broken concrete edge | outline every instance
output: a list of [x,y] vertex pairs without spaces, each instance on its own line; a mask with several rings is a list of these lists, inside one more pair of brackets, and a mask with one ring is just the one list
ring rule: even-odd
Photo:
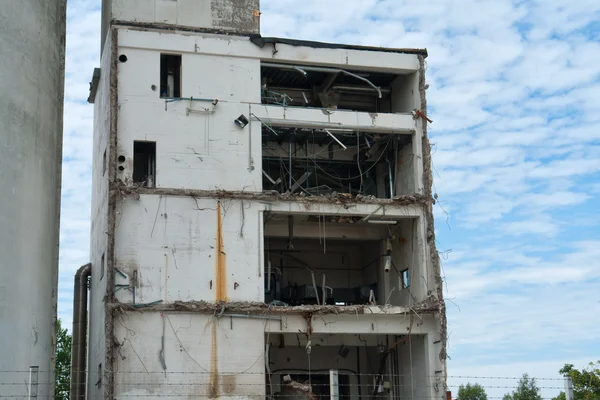
[[[435,282],[439,317],[441,348],[439,358],[442,364],[444,372],[444,384],[446,388],[447,380],[447,325],[446,308],[443,291],[443,280],[441,274],[441,269],[440,258],[436,247],[435,238],[435,230],[433,212],[433,207],[434,201],[427,203],[424,208],[427,225],[427,239]],[[422,143],[424,184],[425,192],[424,198],[433,199],[432,189],[433,183],[431,148],[427,131],[427,122],[422,119],[423,133]],[[425,69],[426,69],[424,56],[419,56],[419,88],[421,99],[421,111],[427,116],[426,86]]]
[[236,31],[214,28],[205,28],[154,22],[139,22],[133,21],[113,20],[111,23],[113,27],[123,29],[128,29],[142,31],[157,31],[161,32],[163,31],[180,32],[199,33],[223,35],[234,36],[242,36],[253,37],[258,34],[254,31]]
[[[116,263],[115,256],[115,238],[118,192],[112,189],[117,178],[117,153],[118,139],[117,135],[118,123],[118,29],[111,29],[111,46],[110,87],[109,91],[110,101],[109,109],[110,113],[108,173],[108,204],[107,237],[107,274],[105,302],[109,303],[115,300],[114,288]],[[104,389],[104,399],[114,399],[114,371],[116,359],[115,354],[114,317],[111,308],[105,308],[105,357],[104,378],[106,382]]]
[[402,195],[389,199],[376,198],[372,196],[338,194],[315,196],[308,196],[297,194],[270,192],[254,192],[238,191],[216,190],[202,190],[167,188],[148,188],[126,183],[120,181],[112,185],[112,189],[122,197],[129,197],[138,200],[142,194],[199,198],[232,199],[278,202],[297,202],[321,204],[338,204],[343,205],[349,208],[354,204],[368,204],[390,206],[429,205],[433,202],[433,198],[416,193],[409,195]]
[[262,315],[266,314],[279,315],[297,314],[301,315],[312,314],[323,315],[330,314],[341,315],[345,314],[358,315],[391,315],[426,314],[437,313],[439,309],[436,297],[430,296],[429,298],[411,307],[406,307],[386,305],[358,305],[346,306],[324,305],[278,306],[274,306],[260,302],[219,302],[215,303],[203,301],[175,301],[171,303],[153,303],[141,305],[136,305],[114,301],[107,304],[107,308],[116,312],[144,312],[148,311],[161,312],[192,312],[209,315],[219,313],[240,313],[250,315]]

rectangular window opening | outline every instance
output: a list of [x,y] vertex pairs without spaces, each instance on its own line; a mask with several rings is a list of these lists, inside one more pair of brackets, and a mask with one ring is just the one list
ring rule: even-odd
[[133,182],[149,188],[154,188],[156,183],[156,142],[142,141],[134,141],[134,155],[133,178]]
[[181,74],[182,56],[173,54],[161,54],[160,59],[160,98],[181,98]]
[[105,254],[103,253],[101,257],[100,274],[100,280],[102,280],[104,276],[105,266]]
[[401,282],[402,284],[402,289],[405,289],[410,287],[410,279],[409,270],[407,269],[400,271]]
[[102,171],[103,177],[105,173],[107,168],[107,154],[106,149],[103,154],[102,165]]

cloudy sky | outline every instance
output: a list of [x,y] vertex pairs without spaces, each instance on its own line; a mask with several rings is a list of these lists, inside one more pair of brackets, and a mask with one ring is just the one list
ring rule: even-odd
[[[475,380],[487,386],[492,398],[508,391],[517,381],[463,377],[517,377],[526,372],[535,377],[558,378],[557,371],[567,361],[581,367],[600,356],[600,166],[600,3],[596,0],[521,0],[430,0],[262,0],[262,35],[391,47],[424,47],[428,49],[427,67],[430,132],[434,155],[435,192],[440,196],[436,211],[437,242],[442,257],[448,303],[450,385]],[[72,278],[77,267],[88,262],[89,246],[93,107],[85,103],[92,71],[99,63],[100,0],[68,0],[67,64],[59,300],[59,317],[71,324]],[[560,380],[541,380],[545,398],[554,395],[562,384]]]

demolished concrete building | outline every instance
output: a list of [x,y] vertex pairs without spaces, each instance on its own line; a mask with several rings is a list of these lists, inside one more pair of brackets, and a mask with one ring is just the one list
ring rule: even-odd
[[[89,101],[95,105],[91,264],[80,271],[79,282],[91,273],[88,347],[74,362],[73,398],[161,398],[168,397],[250,399],[277,398],[388,398],[419,399],[446,398],[446,322],[439,262],[434,239],[432,184],[425,92],[425,50],[378,48],[263,37],[259,35],[259,0],[166,1],[103,1],[103,38],[101,67],[94,72]],[[79,324],[73,335],[78,349],[86,348],[86,327]],[[76,321],[85,321],[85,306],[76,306]],[[87,301],[85,284],[78,285],[79,302]]]

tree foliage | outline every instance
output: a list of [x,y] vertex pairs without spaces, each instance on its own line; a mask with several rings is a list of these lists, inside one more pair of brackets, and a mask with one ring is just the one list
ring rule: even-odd
[[559,395],[558,395],[552,398],[551,400],[566,400],[566,397],[565,392],[560,391]]
[[69,399],[70,387],[71,354],[72,337],[67,330],[62,328],[61,320],[59,318],[56,323],[57,335],[56,351],[55,382],[55,394],[54,398],[65,400]]
[[520,379],[516,389],[510,394],[505,394],[502,400],[542,400],[542,397],[540,393],[540,389],[538,388],[534,378],[529,378],[528,374],[523,374],[522,378]]
[[487,400],[487,395],[484,388],[480,385],[476,383],[474,384],[467,383],[466,385],[460,385],[458,392],[457,400]]
[[573,384],[574,400],[600,400],[600,360],[594,363],[590,362],[586,368],[579,370],[575,369],[572,364],[566,364],[559,372],[564,376],[570,376]]

